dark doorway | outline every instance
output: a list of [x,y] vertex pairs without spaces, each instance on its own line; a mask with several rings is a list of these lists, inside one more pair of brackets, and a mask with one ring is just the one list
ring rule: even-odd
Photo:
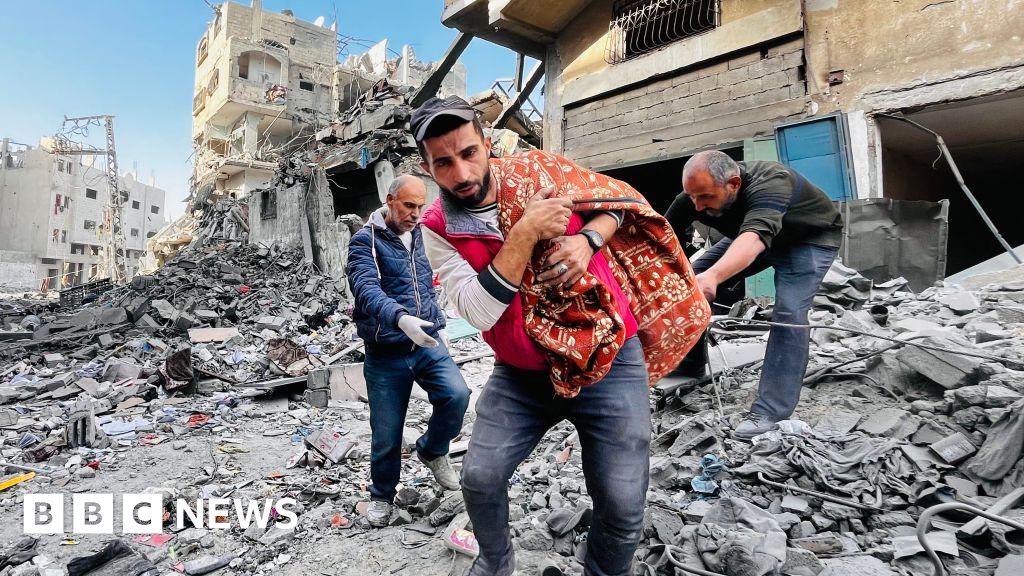
[[[1009,244],[1016,247],[1024,243],[1024,227],[1018,226],[1024,198],[1019,191],[1019,168],[1024,162],[1024,90],[904,111],[906,117],[927,127],[943,137],[967,185]],[[957,184],[955,177],[938,150],[933,136],[904,122],[878,117],[882,146],[882,165],[885,197],[907,200],[950,201],[946,274],[950,275],[1004,252]]]

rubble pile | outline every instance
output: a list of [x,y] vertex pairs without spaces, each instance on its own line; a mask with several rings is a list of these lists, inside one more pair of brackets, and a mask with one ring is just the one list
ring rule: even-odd
[[[190,246],[165,268],[69,310],[41,300],[4,300],[0,338],[1,515],[16,517],[26,492],[139,492],[164,494],[165,534],[101,539],[89,536],[20,538],[20,524],[1,528],[0,574],[72,574],[82,566],[96,566],[92,574],[205,573],[220,569],[232,574],[307,573],[330,565],[329,574],[462,574],[477,550],[460,492],[444,492],[417,458],[406,458],[390,528],[371,529],[363,516],[368,499],[370,433],[359,346],[338,286],[312,268],[299,249],[211,241]],[[857,575],[931,574],[932,566],[915,536],[915,525],[927,507],[957,501],[1020,522],[1024,520],[1024,285],[1012,279],[967,290],[945,285],[912,295],[899,280],[877,285],[838,265],[829,274],[812,316],[812,356],[801,403],[792,419],[748,444],[729,435],[756,393],[771,306],[745,300],[712,327],[711,381],[696,384],[670,375],[653,389],[650,487],[636,574],[681,574],[680,565],[721,574]],[[580,440],[569,423],[555,426],[510,481],[510,520],[521,573],[581,574],[593,510],[583,473]],[[1007,574],[1022,552],[1019,532],[958,510],[934,516],[926,537],[951,575]],[[250,524],[219,531],[189,521],[182,531],[170,520],[200,500],[224,497],[255,503],[294,498],[295,525],[276,507],[265,526]],[[469,330],[450,346],[476,399],[494,364],[485,346]],[[424,394],[416,389],[402,438],[410,456],[431,412]],[[472,408],[451,450],[457,463],[467,448],[476,412]]]
[[[954,286],[931,288],[916,296],[902,290],[900,280],[877,286],[839,265],[830,272],[818,301],[825,305],[811,315],[811,324],[838,328],[813,332],[812,357],[801,402],[794,417],[749,444],[728,439],[728,433],[755,395],[766,336],[753,336],[765,326],[724,321],[713,331],[720,342],[709,353],[718,378],[702,387],[677,388],[660,400],[664,407],[656,413],[644,562],[672,574],[672,558],[688,566],[724,574],[931,574],[933,568],[914,533],[922,511],[938,503],[959,502],[1021,522],[1024,518],[1024,335],[1017,310],[1024,301],[1024,282],[1007,282],[970,292]],[[989,574],[1024,551],[1008,526],[954,511],[934,518],[926,536],[951,574]],[[756,319],[762,311],[751,305],[734,307],[733,316]],[[916,342],[931,347],[927,349],[899,342]]]

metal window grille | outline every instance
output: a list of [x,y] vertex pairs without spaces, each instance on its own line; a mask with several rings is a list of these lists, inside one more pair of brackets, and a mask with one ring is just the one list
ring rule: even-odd
[[620,0],[613,5],[613,19],[610,24],[606,60],[610,64],[619,63],[657,49],[673,42],[711,30],[719,26],[721,13],[720,0]]

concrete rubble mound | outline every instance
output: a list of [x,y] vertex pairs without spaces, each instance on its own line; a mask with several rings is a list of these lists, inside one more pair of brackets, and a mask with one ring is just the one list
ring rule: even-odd
[[[8,298],[0,303],[0,515],[19,518],[25,494],[65,492],[162,493],[166,516],[163,534],[109,537],[73,534],[20,538],[21,522],[4,526],[0,535],[0,575],[203,573],[224,569],[233,574],[302,573],[331,566],[329,574],[462,574],[473,558],[448,540],[472,532],[460,493],[443,490],[417,458],[404,458],[402,479],[389,528],[371,529],[366,520],[370,435],[360,348],[341,287],[306,259],[301,248],[254,244],[222,237],[231,207],[196,230],[206,230],[159,271],[98,294],[84,293],[81,304],[62,307],[52,300]],[[644,531],[636,557],[636,574],[682,574],[677,564],[726,575],[930,574],[933,567],[914,533],[920,514],[937,503],[960,502],[1018,522],[1024,521],[1024,318],[1024,282],[1007,280],[966,291],[949,284],[912,295],[900,281],[879,285],[836,267],[812,311],[812,356],[798,413],[748,444],[730,436],[757,388],[772,305],[762,300],[743,300],[713,323],[710,382],[668,376],[652,390],[651,472]],[[580,574],[593,512],[583,475],[580,440],[569,422],[555,426],[510,481],[510,519],[521,573]],[[949,573],[982,576],[1009,571],[1023,550],[1018,530],[956,510],[933,517],[926,538]],[[267,523],[213,530],[202,522],[173,523],[180,508],[221,496],[251,502],[296,498],[297,525],[273,511]],[[478,335],[451,320],[451,348],[476,398],[494,363]],[[425,395],[415,392],[406,423],[404,446],[410,454],[431,413]],[[467,448],[475,415],[472,409],[451,451],[457,464]]]

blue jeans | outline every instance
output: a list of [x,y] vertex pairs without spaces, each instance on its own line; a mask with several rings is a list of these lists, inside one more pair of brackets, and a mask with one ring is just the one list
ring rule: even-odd
[[650,416],[648,378],[640,341],[634,337],[624,343],[607,375],[572,399],[555,397],[547,372],[522,370],[497,363],[476,406],[477,416],[462,472],[463,493],[480,552],[470,572],[472,576],[508,576],[514,567],[512,546],[508,524],[509,510],[507,483],[517,466],[531,453],[549,428],[567,418],[579,433],[586,486],[594,504],[594,516],[589,535],[584,573],[594,576],[628,575],[632,556],[642,534],[649,470]]
[[[775,271],[776,294],[772,321],[791,324],[806,324],[808,312],[823,278],[837,255],[838,248],[809,244],[796,244],[787,246],[775,246],[764,252],[746,269],[730,280],[746,278],[771,266]],[[798,403],[809,356],[809,329],[771,327],[759,384],[758,397],[751,407],[751,412],[766,415],[776,421],[790,418]],[[721,258],[731,244],[731,239],[723,239],[714,245],[693,263],[693,269],[698,274],[708,269]],[[703,358],[705,347],[702,339],[687,359]]]
[[366,381],[369,402],[371,433],[371,484],[369,491],[372,499],[390,501],[394,498],[401,471],[401,452],[406,414],[414,380],[426,392],[433,408],[426,433],[417,440],[416,450],[425,460],[432,460],[448,453],[450,441],[459,434],[468,405],[470,392],[457,366],[443,343],[434,348],[413,347],[412,351],[399,352],[367,350],[364,362],[364,377]]

